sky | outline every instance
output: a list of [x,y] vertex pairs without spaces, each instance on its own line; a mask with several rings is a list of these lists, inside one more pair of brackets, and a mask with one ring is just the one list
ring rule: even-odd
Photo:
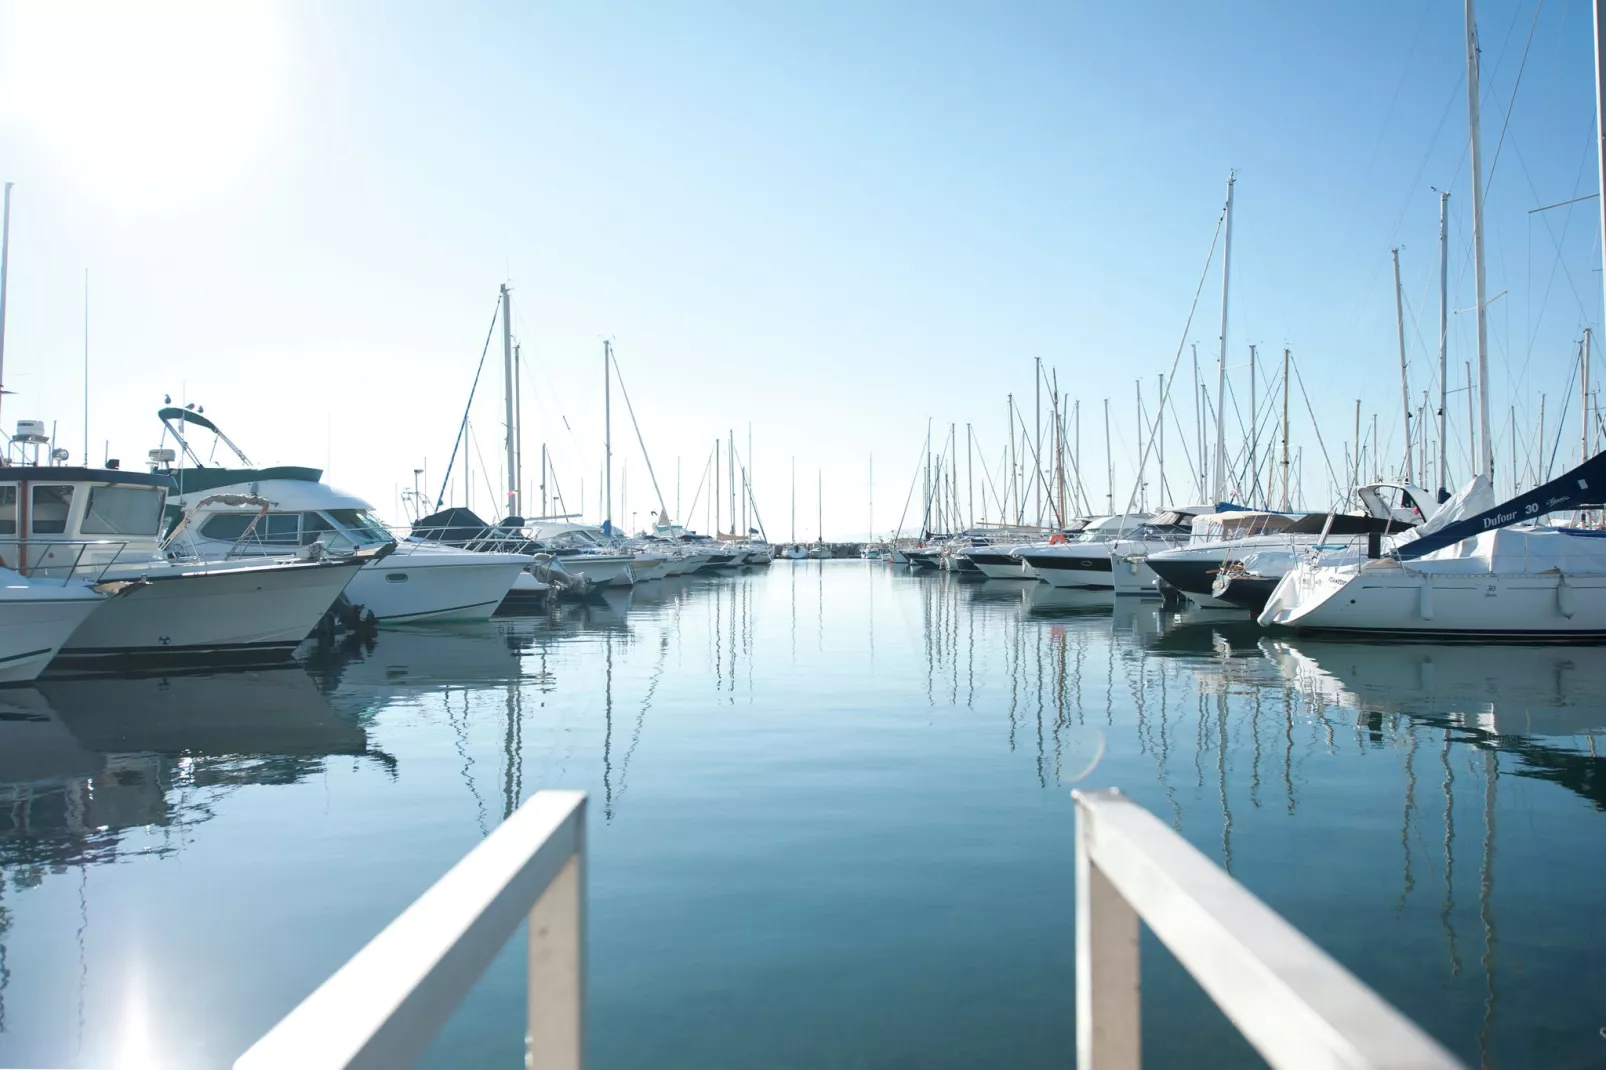
[[[1010,394],[1033,425],[1035,359],[1080,418],[1077,452],[1090,508],[1198,501],[1192,342],[1213,396],[1221,309],[1219,225],[1229,170],[1236,170],[1227,360],[1229,448],[1244,450],[1251,344],[1257,345],[1258,456],[1273,445],[1285,345],[1298,370],[1289,405],[1297,500],[1324,509],[1346,477],[1359,399],[1367,443],[1374,413],[1383,472],[1398,476],[1405,446],[1391,250],[1399,247],[1410,393],[1438,392],[1438,189],[1449,198],[1449,482],[1469,476],[1464,365],[1476,361],[1462,5],[1422,0],[1341,5],[843,2],[517,5],[350,2],[77,4],[0,1],[0,179],[14,182],[1,424],[46,419],[73,458],[137,465],[158,442],[161,398],[198,402],[258,464],[310,464],[399,522],[418,468],[433,505],[468,406],[468,488],[459,455],[445,501],[502,513],[503,386],[499,328],[471,407],[467,404],[502,283],[510,285],[521,358],[525,515],[537,514],[542,443],[567,510],[602,519],[604,339],[611,340],[668,511],[708,531],[714,440],[733,432],[771,540],[845,538],[919,527],[928,425],[938,453],[953,426],[963,509],[996,521],[1007,468]],[[1562,470],[1580,456],[1577,341],[1601,323],[1599,201],[1530,211],[1597,192],[1591,8],[1584,0],[1483,0],[1480,11],[1491,409],[1499,484]],[[659,505],[616,383],[613,398],[614,520],[643,527]],[[1149,419],[1171,372],[1164,492],[1153,448],[1137,493],[1140,382]]]

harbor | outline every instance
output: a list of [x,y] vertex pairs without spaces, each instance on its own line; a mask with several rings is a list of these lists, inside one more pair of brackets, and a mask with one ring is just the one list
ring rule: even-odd
[[1606,257],[1606,0],[1376,4],[1339,12],[1176,9],[1155,21],[1118,7],[900,8],[456,8],[376,21],[353,5],[117,4],[0,8],[0,1066],[361,1070],[395,1067],[1226,1067],[1428,1069],[1606,1065],[1606,753],[1606,420],[1600,404]]
[[[4,720],[4,1019],[0,1063],[135,1065],[133,1042],[163,1065],[227,1065],[538,788],[564,786],[589,793],[589,1060],[596,1065],[738,1066],[788,1059],[813,1066],[873,1057],[932,1065],[1063,1065],[1072,1050],[1071,787],[1115,782],[1471,1065],[1595,1063],[1604,933],[1588,920],[1601,874],[1606,662],[1599,647],[1476,648],[1267,639],[1245,622],[1184,620],[1147,601],[1088,609],[1054,593],[847,561],[786,563],[716,580],[680,580],[541,616],[383,631],[373,643],[256,675],[171,676],[119,684],[67,681],[7,693]],[[1144,946],[1147,1058],[1179,1066],[1203,1049],[1221,1066],[1250,1058],[1244,1043],[1158,945]],[[500,955],[431,1048],[433,1065],[516,1063],[522,1056],[523,955]]]

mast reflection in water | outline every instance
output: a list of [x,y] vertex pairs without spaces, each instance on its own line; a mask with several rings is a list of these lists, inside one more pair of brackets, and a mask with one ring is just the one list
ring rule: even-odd
[[[877,562],[780,561],[764,573],[678,579],[486,625],[386,630],[369,644],[313,653],[303,666],[265,674],[66,681],[0,694],[0,1064],[114,1064],[134,1031],[162,1065],[225,1065],[536,789],[573,786],[591,792],[591,1062],[600,1067],[860,1064],[1062,1066],[1072,1051],[1072,785],[1117,785],[1157,813],[1473,1065],[1591,1064],[1606,1055],[1595,993],[1606,990],[1606,930],[1595,918],[1606,865],[1606,782],[1597,748],[1606,724],[1606,650],[1587,647],[1389,646],[1270,638],[1234,614],[1178,615],[1108,594],[900,572]],[[1163,950],[1145,945],[1146,1064],[1188,1066],[1248,1061],[1244,1044]],[[426,1063],[443,1067],[516,1060],[522,1047],[523,947],[515,940],[444,1032]]]

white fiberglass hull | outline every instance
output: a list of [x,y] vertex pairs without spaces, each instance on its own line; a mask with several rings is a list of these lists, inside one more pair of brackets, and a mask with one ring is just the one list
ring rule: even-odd
[[340,559],[314,563],[278,564],[210,570],[153,570],[148,582],[135,581],[108,599],[80,625],[61,650],[56,663],[64,667],[92,667],[126,659],[142,659],[255,662],[288,659],[359,571],[356,560]]
[[1286,573],[1257,620],[1263,625],[1305,630],[1425,635],[1551,638],[1606,635],[1606,574],[1564,575],[1555,571],[1535,573],[1427,573],[1409,569],[1390,559],[1382,559],[1357,567],[1314,567],[1304,564]]
[[347,600],[371,612],[380,623],[488,619],[508,594],[530,559],[522,555],[487,553],[432,547],[394,554],[364,566],[346,590]]
[[625,555],[573,554],[555,556],[551,563],[554,568],[559,568],[571,575],[581,577],[595,587],[630,587],[633,583],[633,558]]
[[1111,574],[1115,593],[1120,596],[1159,597],[1158,576],[1147,564],[1144,558],[1118,555],[1112,559]]
[[107,602],[106,598],[75,584],[57,597],[0,597],[0,684],[26,683],[37,678],[73,634],[95,610]]

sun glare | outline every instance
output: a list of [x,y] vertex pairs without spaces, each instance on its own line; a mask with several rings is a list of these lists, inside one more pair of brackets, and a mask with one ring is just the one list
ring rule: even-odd
[[166,0],[162,2],[10,4],[0,8],[0,120],[34,151],[58,154],[77,180],[98,193],[191,196],[199,185],[215,185],[250,164],[270,136],[285,93],[284,36],[277,11],[266,3]]

